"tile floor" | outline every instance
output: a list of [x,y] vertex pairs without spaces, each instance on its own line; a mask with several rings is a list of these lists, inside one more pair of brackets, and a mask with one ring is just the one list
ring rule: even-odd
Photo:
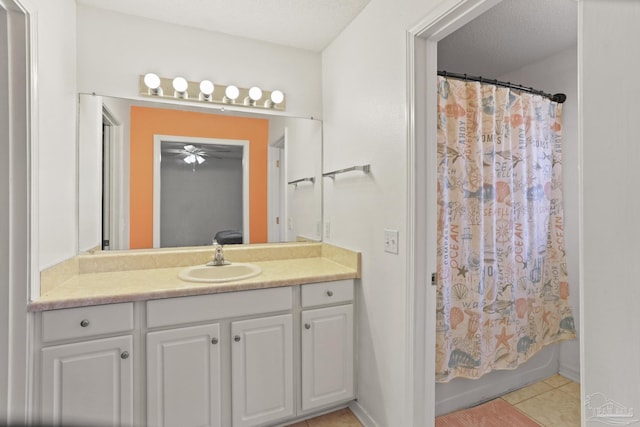
[[362,427],[362,425],[348,408],[345,408],[340,410],[314,418],[303,421],[287,426],[288,427]]
[[504,395],[501,398],[517,408],[542,426],[547,427],[575,427],[580,426],[580,388],[579,384],[559,375],[555,375],[542,381]]
[[[542,381],[514,391],[505,395],[500,398],[518,409],[543,427],[580,427],[580,385],[560,375],[556,375]],[[293,424],[287,427],[363,427],[348,408],[344,409],[311,419]]]

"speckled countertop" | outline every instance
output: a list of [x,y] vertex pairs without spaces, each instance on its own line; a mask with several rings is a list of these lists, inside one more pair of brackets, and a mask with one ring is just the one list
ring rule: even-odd
[[184,281],[178,278],[178,273],[187,266],[206,264],[213,254],[213,247],[158,250],[118,251],[81,255],[41,272],[41,296],[30,303],[28,307],[29,311],[39,311],[122,302],[265,288],[356,278],[360,277],[360,253],[322,243],[308,243],[274,244],[225,246],[225,259],[234,262],[249,262],[257,265],[263,270],[260,275],[243,280],[218,283],[204,283]]

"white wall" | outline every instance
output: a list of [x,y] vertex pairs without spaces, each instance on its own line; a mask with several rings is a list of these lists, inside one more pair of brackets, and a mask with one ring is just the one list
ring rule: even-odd
[[[582,279],[582,387],[583,399],[600,394],[634,411],[633,420],[637,420],[640,403],[640,319],[639,301],[640,253],[640,200],[638,196],[640,145],[638,138],[640,134],[640,81],[635,72],[640,66],[640,57],[636,41],[640,39],[640,2],[629,1],[583,0],[579,3],[581,21],[579,25],[578,54],[580,59],[579,78],[582,114],[581,120],[582,132],[582,210],[581,215],[582,251],[581,255]],[[587,417],[594,414],[583,413],[586,425],[602,425]]]
[[260,86],[267,90],[281,89],[287,96],[287,112],[296,115],[321,117],[321,94],[320,57],[318,53],[209,32],[78,5],[77,25],[78,73],[78,91],[124,97],[137,97],[139,76],[148,72],[154,72],[163,77],[183,76],[188,80],[198,81],[205,78],[220,84],[235,84],[241,87]]
[[36,13],[35,22],[37,29],[37,92],[39,124],[38,129],[39,219],[39,263],[42,269],[53,265],[75,255],[77,250],[76,209],[76,111],[77,100],[76,79],[76,17],[75,13],[76,5],[74,0],[62,0],[53,2],[49,0],[31,0]]
[[[380,426],[411,426],[410,391],[414,378],[408,378],[410,368],[407,363],[408,336],[407,311],[407,195],[408,190],[407,121],[407,31],[441,2],[434,0],[373,0],[322,54],[323,71],[324,170],[328,171],[361,164],[371,164],[370,175],[354,172],[336,176],[335,180],[325,179],[325,221],[330,222],[331,235],[328,242],[362,252],[362,280],[356,291],[359,304],[357,317],[358,333],[358,406],[368,413],[370,420]],[[400,254],[396,255],[383,252],[383,232],[385,228],[398,230]]]
[[[497,77],[501,80],[514,82],[550,93],[566,93],[567,99],[563,106],[563,127],[562,131],[563,147],[564,214],[565,220],[564,234],[570,289],[570,300],[579,339],[580,335],[579,324],[580,315],[579,298],[580,269],[579,264],[579,167],[578,110],[577,75],[577,47],[574,47],[505,75]],[[560,373],[575,381],[579,381],[580,365],[579,356],[579,340],[565,341],[560,344]]]
[[287,217],[285,225],[287,241],[293,241],[300,237],[316,240],[322,240],[321,224],[318,226],[322,219],[322,172],[321,168],[322,148],[322,123],[316,120],[294,120],[290,119],[285,121],[286,130],[286,143],[285,147],[286,165],[286,182],[311,177],[315,178],[315,182],[302,182],[296,185],[287,185]]
[[216,233],[224,230],[243,231],[243,169],[242,158],[232,159],[217,159],[209,156],[204,163],[193,168],[182,161],[182,157],[170,154],[162,154],[161,171],[160,247],[171,247],[211,245]]
[[78,110],[78,205],[78,251],[88,251],[102,246],[102,132],[102,96],[84,96],[79,99]]

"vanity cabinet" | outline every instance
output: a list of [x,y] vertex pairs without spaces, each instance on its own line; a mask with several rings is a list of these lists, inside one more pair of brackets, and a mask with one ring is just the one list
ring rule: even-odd
[[293,287],[284,287],[164,299],[146,303],[147,327],[151,329],[146,333],[147,367],[147,424],[151,426],[226,426],[241,427],[269,425],[273,421],[294,417],[293,320]]
[[105,338],[94,338],[98,336],[133,330],[133,308],[131,303],[51,311],[42,314],[42,342],[47,344],[40,349],[41,371],[40,375],[41,423],[45,425],[98,425],[133,426],[133,398],[134,364],[133,339],[131,334]]
[[[302,286],[301,343],[302,392],[301,403],[303,411],[309,411],[354,398],[354,335],[353,312],[353,281],[342,282],[331,282]],[[332,306],[317,308],[328,304],[340,304]]]
[[263,427],[284,423],[325,410],[354,398],[354,363],[353,280],[346,280],[295,286],[288,286],[47,311],[38,314],[38,327],[36,388],[40,390],[36,400],[42,425],[174,426],[241,427]]
[[292,314],[281,315],[231,322],[232,348],[232,418],[234,427],[244,427],[262,425],[268,422],[294,416],[293,350]]
[[149,332],[146,337],[147,365],[147,425],[160,427],[171,426],[198,426],[221,427],[221,399],[220,324],[211,324],[179,328],[168,330]]

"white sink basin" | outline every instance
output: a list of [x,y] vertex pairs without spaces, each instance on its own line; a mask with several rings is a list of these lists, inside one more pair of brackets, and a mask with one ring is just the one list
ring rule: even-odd
[[259,275],[262,271],[260,267],[249,263],[232,263],[227,265],[217,266],[199,266],[189,267],[179,272],[178,277],[183,280],[194,282],[207,282],[211,283],[232,281],[245,279]]

